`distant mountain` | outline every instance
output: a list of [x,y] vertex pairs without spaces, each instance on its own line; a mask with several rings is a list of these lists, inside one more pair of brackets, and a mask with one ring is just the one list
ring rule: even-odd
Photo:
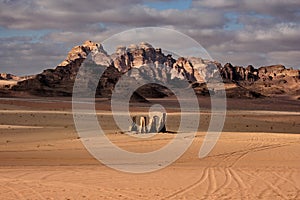
[[17,81],[21,79],[20,77],[10,74],[4,73],[0,73],[0,80],[6,80],[7,81],[12,80]]
[[21,77],[10,74],[4,73],[0,73],[0,95],[3,96],[8,96],[2,94],[10,94],[11,92],[6,90],[9,90],[14,86],[18,84],[18,82],[29,79],[35,77],[33,76],[27,76]]
[[[54,69],[48,69],[37,75],[18,81],[17,85],[13,86],[11,90],[17,92],[26,92],[32,95],[45,96],[71,96],[74,82],[80,66],[90,54],[96,64],[106,67],[98,85],[96,95],[102,97],[110,97],[113,89],[121,76],[126,73],[136,79],[141,75],[150,77],[154,77],[157,82],[167,79],[172,80],[177,80],[187,79],[198,95],[210,95],[205,83],[220,74],[226,87],[227,96],[235,98],[255,98],[263,96],[269,96],[286,94],[289,95],[300,95],[300,70],[287,69],[282,65],[266,66],[256,69],[251,65],[246,67],[238,66],[232,66],[229,62],[223,66],[219,63],[214,61],[204,60],[200,58],[190,57],[185,58],[181,57],[176,59],[169,55],[165,55],[161,49],[152,47],[151,45],[145,42],[138,45],[131,45],[127,47],[118,47],[114,53],[110,55],[104,50],[101,44],[94,43],[90,41],[86,41],[83,45],[74,47],[68,54],[67,58]],[[173,95],[170,91],[159,85],[147,85],[138,89],[136,94],[139,98],[146,97],[163,97]],[[91,71],[90,76],[96,75]]]

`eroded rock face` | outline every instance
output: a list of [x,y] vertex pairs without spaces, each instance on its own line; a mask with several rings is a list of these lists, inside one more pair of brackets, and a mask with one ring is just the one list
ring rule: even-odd
[[161,65],[172,66],[175,61],[170,55],[164,55],[161,50],[162,49],[155,49],[149,44],[145,42],[140,43],[142,44],[137,45],[133,44],[126,48],[127,47],[121,46],[117,47],[116,51],[115,53],[111,55],[113,62],[114,67],[116,67],[120,72],[124,73],[128,71],[133,68],[139,68],[146,65],[151,65],[156,66]]
[[87,41],[82,44],[83,45],[73,47],[71,51],[68,54],[66,59],[61,63],[57,66],[66,66],[70,64],[76,60],[81,59],[85,59],[90,52],[94,51],[103,50],[103,48],[101,44],[90,42],[92,41]]
[[287,77],[299,77],[299,70],[286,69],[285,66],[281,65],[271,65],[273,66],[260,67],[258,70],[258,74],[260,79],[271,79],[269,80],[277,79],[281,79]]
[[285,66],[281,65],[271,65],[273,66],[268,66],[260,67],[257,71],[257,75],[258,77],[254,83],[250,86],[245,86],[248,88],[254,91],[259,92],[263,94],[268,96],[271,95],[278,95],[287,94],[296,95],[300,94],[300,70],[286,69]]
[[0,80],[12,80],[16,81],[21,80],[21,77],[16,76],[11,74],[4,73],[0,73]]
[[158,133],[163,132],[164,134],[167,130],[166,129],[166,117],[167,117],[166,113],[157,112],[155,113],[151,113],[149,116],[145,115],[139,115],[133,116],[132,121],[133,121],[132,125],[129,126],[129,132],[146,133]]
[[232,82],[233,81],[245,81],[252,82],[256,81],[259,77],[258,76],[258,72],[253,66],[249,65],[249,66],[245,68],[241,66],[233,66],[229,63],[226,63],[223,68],[220,69],[220,71],[222,78],[226,81]]
[[109,64],[111,62],[105,51],[103,49],[102,45],[95,43],[90,42],[92,41],[86,41],[83,45],[74,47],[68,54],[67,58],[54,69],[49,69],[45,70],[41,73],[27,80],[21,81],[15,86],[11,89],[18,91],[27,91],[32,94],[42,96],[71,96],[72,94],[74,82],[79,68],[84,60],[85,60],[90,53],[99,53],[100,57],[95,59],[99,63]]
[[[71,96],[74,82],[79,68],[84,60],[90,57],[95,64],[95,71],[91,71],[88,76],[91,78],[96,75],[99,67],[104,67],[105,70],[101,78],[97,87],[97,95],[109,97],[115,85],[121,76],[128,74],[137,81],[141,76],[154,78],[156,82],[170,80],[186,80],[193,85],[196,93],[203,95],[210,94],[204,84],[209,80],[215,77],[219,73],[224,82],[230,84],[234,83],[236,87],[230,94],[233,98],[236,93],[241,97],[258,96],[262,95],[283,94],[294,94],[300,91],[299,76],[299,70],[286,69],[283,65],[268,66],[257,69],[250,65],[246,67],[238,66],[234,66],[228,63],[223,66],[219,62],[204,60],[196,57],[180,58],[176,60],[170,55],[165,55],[160,48],[155,48],[151,45],[145,42],[138,44],[134,44],[127,47],[123,46],[117,47],[115,53],[108,55],[101,45],[87,40],[84,44],[74,47],[68,54],[67,58],[54,69],[45,70],[41,73],[24,81],[19,81],[18,85],[13,87],[13,90],[24,91],[28,91],[32,94],[50,96]],[[155,89],[154,96],[167,96],[171,93],[166,91],[161,87],[146,87],[138,92],[150,95],[151,93],[143,90],[150,90]],[[5,76],[1,74],[0,79]]]
[[221,76],[222,76],[225,82],[232,82],[237,83],[237,85],[241,86],[248,90],[257,93],[254,95],[259,94],[269,96],[286,94],[295,95],[299,94],[300,88],[299,79],[300,81],[300,70],[286,69],[285,66],[281,65],[264,66],[257,69],[250,65],[245,68],[238,66],[233,66],[228,62],[224,67],[220,69]]

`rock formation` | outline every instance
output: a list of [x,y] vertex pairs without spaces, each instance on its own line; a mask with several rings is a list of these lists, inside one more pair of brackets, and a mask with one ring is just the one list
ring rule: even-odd
[[163,132],[163,133],[167,131],[166,128],[166,113],[156,112],[154,113],[150,113],[150,115],[137,115],[132,117],[132,120],[133,122],[131,126],[129,126],[129,130],[130,132],[145,133],[156,133]]
[[[192,57],[174,59],[171,55],[167,55],[159,48],[155,48],[151,45],[145,42],[138,44],[134,44],[127,47],[121,46],[117,47],[115,53],[108,55],[101,45],[87,40],[83,45],[74,47],[68,54],[67,58],[54,69],[48,69],[39,74],[22,81],[19,81],[17,85],[11,88],[15,91],[25,91],[35,95],[50,96],[71,96],[75,78],[82,63],[89,55],[95,64],[95,71],[89,72],[88,76],[92,78],[102,66],[105,70],[98,84],[90,82],[87,84],[97,84],[97,89],[96,96],[109,97],[120,77],[128,75],[135,80],[139,80],[142,77],[152,77],[154,81],[158,83],[167,80],[181,80],[186,79],[193,87],[196,93],[200,95],[209,95],[209,91],[206,87],[205,83],[215,77],[218,72],[226,85],[235,85],[227,90],[229,97],[250,98],[255,98],[263,95],[268,96],[283,94],[300,94],[300,79],[299,70],[287,69],[281,65],[261,67],[257,69],[250,65],[246,67],[238,66],[234,66],[228,63],[223,66],[219,62],[204,60],[200,58]],[[137,92],[141,100],[143,96],[152,97],[165,97],[173,94],[168,90],[158,84],[156,85],[149,85],[138,89]],[[4,77],[1,73],[0,79]]]
[[[18,84],[18,82],[33,78],[35,76],[25,76],[21,77],[10,74],[4,73],[0,73],[0,89],[5,90],[11,90],[14,86]],[[1,94],[10,94],[13,92],[9,91],[1,91]],[[4,96],[9,96],[7,95],[1,95]]]
[[[79,68],[83,62],[91,52],[98,53],[99,56],[95,59],[99,63],[103,63],[107,65],[111,62],[110,58],[109,58],[101,45],[90,41],[86,41],[83,45],[74,47],[68,54],[67,58],[54,69],[49,69],[45,70],[41,73],[30,79],[23,81],[19,82],[18,85],[13,87],[13,90],[18,91],[27,91],[33,95],[46,96],[71,96],[75,79]],[[113,78],[114,74],[107,73]]]
[[66,59],[57,66],[67,66],[71,64],[75,61],[79,59],[83,59],[87,58],[88,54],[93,51],[98,51],[99,49],[103,49],[101,45],[97,43],[94,43],[90,41],[87,41],[82,44],[84,45],[78,46],[73,47],[71,51],[68,54]]
[[0,80],[8,80],[6,81],[11,80],[17,81],[21,80],[21,78],[17,76],[10,74],[4,73],[0,73]]
[[257,70],[257,74],[251,75],[254,76],[256,81],[252,82],[252,84],[242,83],[246,88],[250,89],[259,93],[261,93],[268,96],[271,95],[279,95],[283,94],[298,95],[300,94],[300,70],[287,69],[282,65],[274,65],[270,66],[261,67]]

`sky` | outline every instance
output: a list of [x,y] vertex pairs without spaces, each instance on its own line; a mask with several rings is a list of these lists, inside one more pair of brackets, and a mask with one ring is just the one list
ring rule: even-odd
[[100,43],[111,36],[133,28],[150,27],[156,27],[169,28],[184,33],[198,42],[207,50],[213,59],[225,65],[228,61],[234,65],[246,66],[251,64],[256,67],[277,64],[282,64],[287,67],[300,68],[300,0],[180,0],[96,0],[77,1],[67,0],[0,0],[0,41],[1,45],[0,56],[0,73],[4,72],[19,75],[27,75],[39,73],[43,70],[49,68],[55,68],[60,62],[64,60],[69,50],[74,46],[79,45],[88,40]]

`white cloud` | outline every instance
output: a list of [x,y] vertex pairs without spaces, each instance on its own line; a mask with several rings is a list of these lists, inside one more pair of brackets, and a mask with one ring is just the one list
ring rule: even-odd
[[[194,0],[190,9],[184,11],[175,9],[161,10],[147,7],[143,4],[144,0],[118,0],[101,1],[97,0],[75,2],[70,0],[61,1],[57,0],[6,0],[0,2],[0,27],[20,30],[54,30],[46,33],[39,40],[28,37],[12,37],[0,38],[1,49],[0,54],[0,71],[8,71],[16,73],[33,73],[49,67],[54,67],[64,58],[71,47],[80,44],[87,39],[100,43],[111,35],[136,27],[153,26],[173,28],[190,36],[196,40],[213,55],[213,57],[223,63],[230,62],[239,65],[253,64],[257,66],[271,64],[282,63],[288,66],[299,66],[300,36],[300,0],[294,0],[217,0],[213,1],[205,0]],[[231,30],[229,26],[234,26],[234,22],[242,26],[236,30]],[[234,16],[234,21],[229,17]],[[175,46],[177,41],[172,41]],[[166,2],[171,0],[160,0]]]
[[300,69],[300,52],[299,50],[297,51],[279,51],[269,52],[267,55],[268,61],[271,63],[277,63],[284,64],[284,65]]
[[192,4],[193,6],[198,7],[202,7],[219,8],[230,8],[237,7],[240,1],[236,0],[213,0],[215,1],[207,0],[194,0]]

